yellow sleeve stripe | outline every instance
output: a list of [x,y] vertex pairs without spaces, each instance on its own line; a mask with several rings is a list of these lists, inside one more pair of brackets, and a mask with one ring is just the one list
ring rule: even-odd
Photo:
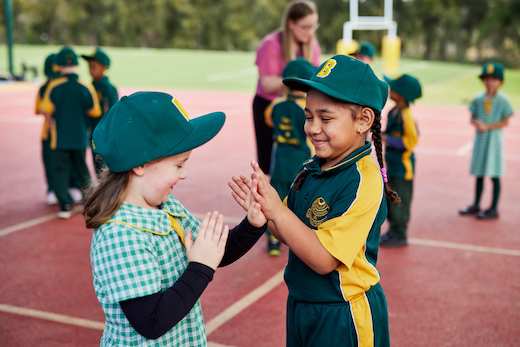
[[417,145],[418,141],[418,134],[416,124],[414,119],[409,108],[405,108],[402,112],[403,122],[403,136],[402,138],[403,144],[406,150],[404,151],[401,159],[405,168],[405,179],[409,180],[413,179],[413,167],[411,161],[411,155],[415,146]]
[[[366,240],[379,210],[383,195],[383,182],[379,171],[371,156],[367,156],[356,163],[357,170],[360,176],[360,182],[356,194],[356,198],[341,216],[328,220],[320,225],[317,231],[317,235],[321,243],[329,252],[333,256],[350,269],[356,258],[362,252],[364,252]],[[374,267],[374,272],[377,273]]]
[[50,95],[52,91],[55,87],[67,82],[67,78],[65,77],[61,77],[59,78],[54,80],[50,82],[47,88],[40,104],[39,109],[40,110],[48,114],[53,114],[55,110],[55,106],[54,105],[50,99]]
[[282,102],[286,100],[286,96],[282,96],[275,98],[268,106],[264,112],[264,117],[266,125],[267,125],[273,129],[274,125],[272,118],[272,111],[275,105]]
[[97,118],[101,116],[102,112],[97,94],[92,84],[90,83],[83,82],[82,80],[78,80],[78,82],[88,89],[90,93],[93,100],[93,107],[87,111],[87,115],[93,118]]

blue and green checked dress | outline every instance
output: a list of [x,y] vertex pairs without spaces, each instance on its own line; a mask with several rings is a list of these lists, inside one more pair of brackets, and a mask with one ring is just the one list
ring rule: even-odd
[[[470,173],[478,177],[482,177],[486,176],[496,178],[503,176],[505,168],[503,145],[502,129],[496,129],[483,132],[476,132],[471,163]],[[513,109],[505,96],[500,93],[493,97],[488,99],[486,108],[486,98],[485,93],[481,93],[471,103],[469,109],[474,119],[478,119],[487,124],[499,122],[512,115]]]
[[200,222],[184,208],[176,198],[170,195],[168,201],[162,204],[160,209],[146,209],[123,202],[120,208],[110,220],[94,231],[91,247],[91,262],[93,273],[94,290],[106,316],[106,327],[101,338],[101,346],[207,346],[206,335],[199,299],[185,318],[157,340],[150,340],[140,335],[130,324],[120,306],[119,302],[153,294],[170,288],[184,272],[189,263],[185,252],[183,230],[191,230],[194,240],[197,235]]

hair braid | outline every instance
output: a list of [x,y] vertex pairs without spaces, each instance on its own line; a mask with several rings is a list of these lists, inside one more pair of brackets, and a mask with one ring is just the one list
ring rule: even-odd
[[[377,110],[373,109],[375,116],[374,121],[371,127],[372,137],[373,140],[377,158],[380,168],[384,168],[384,164],[382,151],[381,128],[381,113]],[[397,193],[388,183],[384,183],[385,189],[385,194],[389,200],[393,203],[401,204],[401,199]]]

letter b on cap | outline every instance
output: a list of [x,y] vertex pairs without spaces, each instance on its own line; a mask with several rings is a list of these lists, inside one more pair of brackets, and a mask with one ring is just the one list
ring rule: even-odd
[[328,76],[333,68],[335,67],[337,63],[336,60],[332,59],[329,59],[323,66],[321,70],[318,72],[316,76],[319,77],[324,78]]

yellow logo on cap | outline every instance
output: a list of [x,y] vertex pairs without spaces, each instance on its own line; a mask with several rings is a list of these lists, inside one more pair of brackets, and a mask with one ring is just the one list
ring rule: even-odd
[[328,76],[333,68],[335,67],[337,63],[336,60],[332,59],[329,59],[324,65],[322,69],[318,72],[316,76],[319,77],[324,78]]
[[495,68],[493,64],[489,64],[486,69],[486,73],[489,74],[493,74]]
[[183,115],[187,121],[189,121],[189,117],[187,113],[181,105],[179,101],[175,98],[174,99],[173,97],[172,102]]

